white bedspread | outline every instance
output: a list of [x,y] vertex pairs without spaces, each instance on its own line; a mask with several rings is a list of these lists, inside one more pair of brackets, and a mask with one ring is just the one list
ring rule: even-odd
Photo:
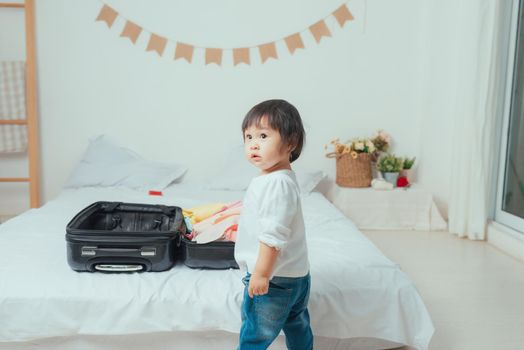
[[[64,191],[59,197],[39,209],[30,210],[0,226],[0,342],[25,341],[56,336],[87,335],[118,335],[176,331],[213,331],[218,330],[238,333],[240,326],[240,308],[243,286],[239,270],[192,270],[179,263],[167,272],[124,274],[80,273],[70,270],[66,260],[65,226],[74,215],[90,203],[101,200],[116,200],[125,202],[174,204],[185,208],[212,201],[230,201],[242,198],[244,192],[218,191],[202,191],[176,184],[166,190],[163,197],[153,197],[129,190],[88,188]],[[313,331],[316,336],[345,339],[360,337],[378,338],[409,345],[418,349],[427,349],[434,329],[426,308],[410,278],[388,259],[346,218],[318,192],[302,197],[311,266],[312,286],[309,306]]]

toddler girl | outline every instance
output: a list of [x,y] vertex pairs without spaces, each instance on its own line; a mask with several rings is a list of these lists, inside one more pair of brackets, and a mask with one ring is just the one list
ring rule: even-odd
[[313,339],[307,307],[310,287],[309,266],[304,224],[300,199],[300,192],[295,175],[290,166],[300,155],[304,141],[305,133],[299,113],[294,106],[283,100],[268,100],[253,107],[244,118],[242,125],[246,157],[250,163],[260,169],[260,174],[251,181],[243,201],[243,207],[238,226],[238,233],[235,248],[235,257],[241,269],[247,273],[243,280],[245,287],[241,313],[242,321],[239,350],[267,349],[280,332],[284,331],[288,349],[297,350],[309,350],[313,348]]

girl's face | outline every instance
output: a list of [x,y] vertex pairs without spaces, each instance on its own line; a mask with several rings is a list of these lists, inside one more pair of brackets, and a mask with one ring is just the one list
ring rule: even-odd
[[262,117],[260,128],[254,124],[250,125],[244,132],[244,144],[245,154],[249,162],[259,168],[262,174],[266,174],[277,170],[286,169],[291,169],[289,158],[292,150],[290,146],[283,143],[279,131],[271,128],[268,124],[266,117]]

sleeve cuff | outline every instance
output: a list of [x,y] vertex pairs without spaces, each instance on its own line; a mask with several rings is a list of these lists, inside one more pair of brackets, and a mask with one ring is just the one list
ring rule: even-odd
[[287,244],[287,241],[280,240],[273,236],[268,234],[263,234],[258,237],[258,238],[260,242],[265,244],[278,250],[284,249]]

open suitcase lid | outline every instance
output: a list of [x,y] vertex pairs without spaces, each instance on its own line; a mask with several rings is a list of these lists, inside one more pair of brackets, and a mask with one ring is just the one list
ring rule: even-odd
[[66,240],[78,235],[84,236],[89,235],[103,236],[106,235],[118,236],[123,235],[141,237],[145,236],[150,237],[154,236],[163,237],[174,237],[186,233],[186,227],[181,207],[152,204],[143,204],[99,201],[90,205],[78,213],[66,226]]

